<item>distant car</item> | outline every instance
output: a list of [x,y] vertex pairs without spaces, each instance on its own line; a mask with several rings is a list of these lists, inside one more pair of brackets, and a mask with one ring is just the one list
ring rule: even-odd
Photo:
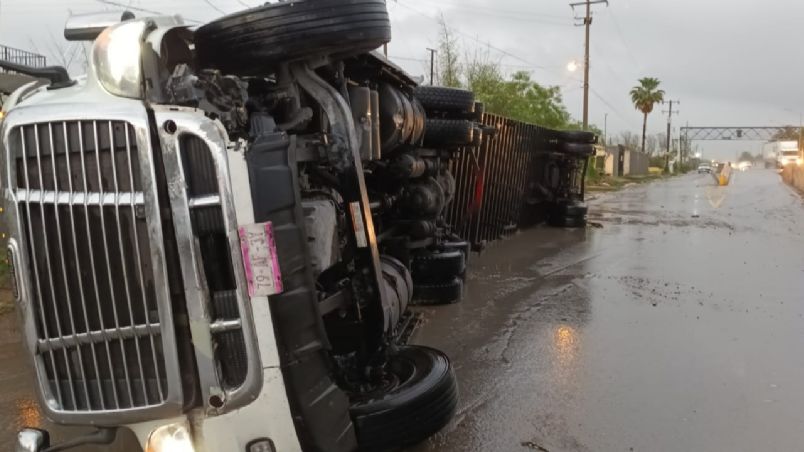
[[753,167],[753,163],[750,161],[740,161],[737,167],[741,172],[743,172],[747,171]]
[[708,163],[700,163],[697,170],[698,174],[702,174],[705,173],[711,174],[712,172],[712,168],[710,164]]

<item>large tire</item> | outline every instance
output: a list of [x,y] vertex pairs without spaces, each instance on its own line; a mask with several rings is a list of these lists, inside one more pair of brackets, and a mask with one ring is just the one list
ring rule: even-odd
[[588,212],[588,207],[584,203],[576,202],[571,202],[569,203],[563,203],[554,205],[552,209],[552,214],[558,217],[585,217]]
[[450,112],[471,112],[475,107],[475,100],[474,93],[470,91],[461,89],[431,86],[419,86],[414,89],[414,97],[416,97],[427,111]]
[[469,242],[465,241],[444,242],[441,248],[445,251],[451,251],[456,250],[460,251],[464,254],[464,258],[467,265],[469,264],[471,252],[471,246]]
[[424,253],[413,257],[411,265],[411,271],[413,279],[416,283],[423,282],[435,282],[449,280],[456,276],[464,275],[466,268],[466,258],[464,253],[460,250],[452,250],[439,253]]
[[474,140],[474,126],[469,120],[463,120],[427,119],[425,123],[424,145],[430,147],[448,147],[452,146],[456,147],[465,146],[472,144]]
[[463,289],[464,281],[459,277],[455,277],[444,281],[436,283],[414,283],[414,298],[411,304],[421,306],[454,304],[460,301],[463,295]]
[[585,131],[560,131],[559,134],[559,140],[567,142],[579,143],[584,144],[595,144],[597,141],[597,136],[593,132]]
[[586,220],[584,217],[570,216],[561,217],[557,216],[555,217],[549,217],[548,223],[550,226],[564,228],[582,228],[586,226]]
[[559,150],[565,153],[570,154],[577,156],[583,157],[590,156],[595,153],[595,148],[593,144],[568,142],[564,142],[559,144]]
[[456,410],[458,398],[457,381],[448,358],[441,351],[419,346],[406,346],[398,349],[389,359],[386,370],[396,381],[391,388],[380,391],[378,395],[354,402],[350,410],[357,434],[360,451],[378,451],[395,450],[418,443],[440,430],[449,422]]
[[376,48],[391,40],[391,26],[384,0],[292,0],[285,2],[268,4],[226,16],[202,26],[195,32],[195,45],[201,66],[218,68],[224,72],[240,75],[256,75],[263,74],[278,63],[328,55],[344,57],[366,52]]

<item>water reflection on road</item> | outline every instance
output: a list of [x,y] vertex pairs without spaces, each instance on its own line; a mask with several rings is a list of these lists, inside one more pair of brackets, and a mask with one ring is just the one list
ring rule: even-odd
[[[422,309],[427,322],[414,340],[443,349],[450,356],[460,380],[461,399],[455,420],[442,432],[413,450],[420,452],[485,451],[717,451],[800,450],[804,440],[804,358],[799,349],[804,340],[804,252],[804,235],[804,201],[781,184],[772,170],[742,173],[727,187],[713,187],[710,175],[687,176],[606,195],[591,202],[591,219],[603,227],[574,230],[538,228],[496,245],[472,262],[466,301],[455,305]],[[38,425],[53,428],[57,438],[75,434],[75,429],[50,426],[43,418],[32,394],[33,377],[21,348],[13,316],[0,316],[0,444],[9,445],[19,427]],[[140,451],[128,437],[106,451],[123,452]]]
[[526,232],[493,248],[473,263],[468,297],[462,304],[424,311],[428,322],[415,340],[444,349],[452,359],[461,385],[461,400],[455,421],[437,436],[412,450],[419,452],[483,450],[614,451],[713,451],[800,450],[804,440],[804,356],[797,350],[804,339],[804,252],[804,234],[804,200],[781,183],[776,172],[759,170],[738,174],[728,187],[715,187],[710,175],[691,175],[604,195],[590,203],[590,220],[603,226],[579,231],[544,229]]

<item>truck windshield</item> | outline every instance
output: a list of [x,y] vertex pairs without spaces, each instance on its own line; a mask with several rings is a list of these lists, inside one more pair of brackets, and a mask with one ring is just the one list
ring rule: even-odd
[[786,150],[781,153],[785,156],[796,156],[798,155],[798,151],[796,150]]

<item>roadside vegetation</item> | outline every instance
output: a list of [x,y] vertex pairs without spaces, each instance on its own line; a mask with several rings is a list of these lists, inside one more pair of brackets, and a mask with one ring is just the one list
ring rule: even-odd
[[[483,102],[488,113],[504,115],[510,118],[550,128],[572,130],[582,129],[582,124],[571,116],[563,101],[560,87],[542,85],[533,80],[528,71],[505,72],[500,60],[495,60],[488,51],[480,48],[463,48],[449,26],[442,20],[440,38],[438,48],[438,64],[436,70],[436,81],[438,85],[467,89],[473,91],[478,101]],[[602,136],[601,130],[594,126],[589,129]]]
[[[571,130],[582,129],[582,124],[571,116],[563,100],[560,87],[543,85],[534,80],[528,71],[506,71],[500,60],[494,58],[488,50],[459,40],[455,33],[442,18],[437,52],[438,58],[434,73],[435,83],[439,85],[472,90],[479,101],[483,102],[488,113],[504,115],[511,118],[551,128]],[[671,148],[668,153],[666,133],[647,134],[647,118],[664,99],[665,93],[658,78],[643,76],[629,93],[632,102],[636,109],[642,113],[642,135],[626,130],[614,136],[604,136],[602,130],[594,125],[588,127],[601,137],[601,146],[622,145],[629,150],[640,150],[650,156],[651,171],[648,175],[614,178],[599,174],[590,163],[588,175],[588,185],[592,187],[621,187],[629,183],[638,183],[658,178],[657,172],[669,172],[669,160],[677,155],[678,145],[690,152],[689,146],[679,140],[671,140]],[[676,165],[676,171],[684,172],[697,168],[698,161],[685,154],[683,165]]]
[[13,311],[14,307],[11,294],[10,275],[10,267],[5,260],[0,260],[0,315],[2,315]]

